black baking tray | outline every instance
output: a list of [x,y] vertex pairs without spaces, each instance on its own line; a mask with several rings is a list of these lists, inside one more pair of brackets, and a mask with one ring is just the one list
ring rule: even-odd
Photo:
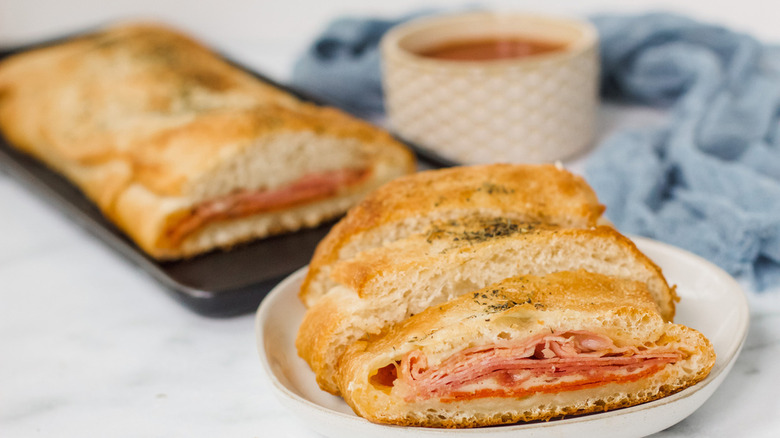
[[[42,197],[127,259],[141,268],[165,287],[175,299],[198,314],[214,317],[223,317],[243,314],[254,311],[270,290],[286,276],[308,263],[318,242],[326,235],[334,221],[315,228],[254,241],[236,247],[228,251],[215,251],[185,260],[160,262],[148,256],[116,227],[104,217],[97,207],[74,185],[39,161],[11,147],[0,131],[0,165],[28,188]],[[224,56],[224,59],[261,80],[287,91],[303,100],[321,105],[330,105],[326,101],[275,81]],[[398,138],[416,153],[419,159],[429,167],[443,167],[457,165],[412,143]],[[72,37],[87,34],[88,31],[22,47],[0,50],[0,60],[13,54],[58,43]],[[349,112],[356,114],[348,108],[341,108]]]

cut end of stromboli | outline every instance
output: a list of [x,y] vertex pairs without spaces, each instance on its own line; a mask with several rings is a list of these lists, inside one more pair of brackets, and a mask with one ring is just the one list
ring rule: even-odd
[[[193,196],[168,196],[165,208],[156,216],[150,216],[144,205],[158,203],[159,196],[142,185],[131,188],[115,203],[120,220],[135,220],[134,211],[147,211],[147,217],[143,228],[138,227],[137,241],[146,243],[146,250],[160,258],[190,256],[212,248],[225,248],[244,241],[315,226],[343,214],[370,192],[389,180],[413,171],[414,159],[406,149],[392,141],[387,134],[340,114],[329,112],[328,119],[320,120],[315,114],[302,119],[298,114],[288,114],[285,120],[283,110],[263,112],[264,117],[275,118],[276,125],[249,144],[243,151],[227,155],[223,161],[215,160],[211,165],[212,169],[192,182],[182,186],[192,191]],[[202,181],[207,176],[212,182]]]
[[606,411],[657,399],[681,390],[702,380],[714,364],[715,355],[711,345],[700,333],[686,327],[662,321],[644,284],[581,271],[558,273],[540,277],[530,276],[511,278],[437,306],[433,306],[395,326],[379,337],[354,343],[341,358],[337,380],[344,398],[358,414],[376,422],[433,427],[471,427],[550,419],[568,415]]

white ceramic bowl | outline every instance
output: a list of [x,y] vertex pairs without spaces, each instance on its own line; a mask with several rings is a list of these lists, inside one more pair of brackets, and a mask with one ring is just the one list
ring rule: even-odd
[[[383,81],[390,128],[402,137],[460,164],[473,164],[497,162],[518,162],[533,163],[550,162],[571,157],[589,146],[593,137],[597,103],[598,73],[597,32],[593,26],[583,21],[527,14],[479,12],[457,15],[418,19],[392,29],[382,39]],[[421,56],[420,52],[449,42],[487,38],[520,39],[554,42],[563,45],[562,49],[527,57],[486,61],[450,61]]]

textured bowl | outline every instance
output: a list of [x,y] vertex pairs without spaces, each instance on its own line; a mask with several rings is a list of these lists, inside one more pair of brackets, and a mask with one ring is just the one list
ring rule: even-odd
[[[390,126],[399,135],[445,158],[464,164],[499,162],[542,163],[568,158],[588,147],[592,140],[596,113],[598,82],[597,32],[589,23],[575,20],[516,13],[490,13],[481,12],[419,19],[394,28],[382,39],[383,83]],[[563,49],[521,58],[484,61],[445,61],[418,55],[421,51],[454,41],[508,37],[564,43]]]

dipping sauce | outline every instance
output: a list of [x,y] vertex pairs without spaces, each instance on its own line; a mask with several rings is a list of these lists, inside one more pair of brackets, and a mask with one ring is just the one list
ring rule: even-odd
[[476,40],[453,41],[418,52],[421,56],[443,60],[464,61],[484,61],[519,58],[552,52],[564,48],[565,44],[547,41],[524,39],[487,38]]

